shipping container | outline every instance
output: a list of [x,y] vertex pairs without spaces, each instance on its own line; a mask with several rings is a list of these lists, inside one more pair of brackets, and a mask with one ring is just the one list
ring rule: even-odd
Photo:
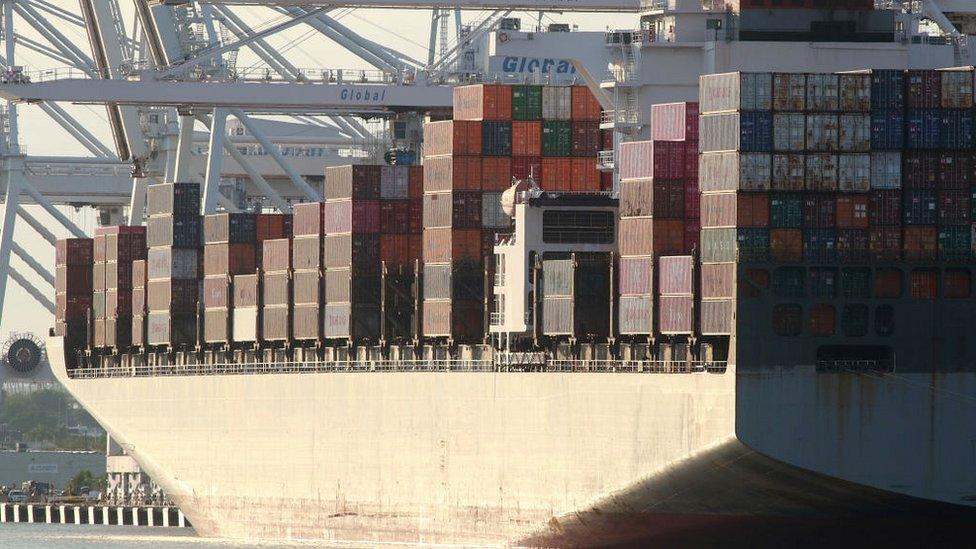
[[813,267],[809,269],[809,293],[810,297],[820,299],[836,299],[838,292],[838,288],[840,284],[837,269],[832,267]]
[[770,193],[769,198],[769,206],[770,210],[769,219],[770,228],[798,228],[802,226],[803,222],[803,195],[796,193]]
[[487,192],[482,195],[481,200],[482,208],[481,217],[482,227],[489,228],[507,229],[511,227],[513,220],[507,215],[502,207],[501,193],[489,193]]
[[839,195],[836,199],[836,227],[846,229],[866,229],[869,225],[868,209],[869,201],[869,196],[865,194],[853,194],[851,195]]
[[201,244],[202,229],[201,218],[198,214],[173,216],[160,214],[149,218],[147,222],[147,244],[150,248],[155,247],[171,246],[181,248],[199,248]]
[[203,279],[202,290],[203,288],[203,304],[205,309],[216,308],[225,308],[233,306],[230,301],[231,295],[230,277],[223,275],[208,276]]
[[196,183],[167,183],[147,185],[146,206],[146,215],[151,217],[159,215],[196,216],[200,214],[201,201],[200,185]]
[[282,306],[290,304],[292,300],[292,272],[287,272],[266,273],[263,275],[262,286],[262,301],[265,306]]
[[423,247],[424,262],[445,263],[454,260],[467,260],[480,261],[483,256],[481,236],[481,230],[464,230],[448,228],[425,228],[423,236],[424,240]]
[[322,309],[318,304],[313,304],[309,305],[296,305],[292,312],[292,339],[299,341],[317,340],[322,338],[321,329],[324,323],[320,321]]
[[489,84],[478,84],[472,85],[455,87],[453,93],[453,120],[470,121],[495,120],[512,120],[512,87],[507,85]]
[[837,224],[837,218],[836,214],[837,210],[836,200],[831,194],[808,194],[803,197],[803,228],[834,228]]
[[392,166],[381,166],[380,171],[380,199],[387,200],[408,199],[410,195],[410,166],[404,166],[394,165]]
[[772,172],[770,183],[767,189],[778,190],[787,190],[800,191],[804,190],[806,182],[806,160],[804,154],[775,154],[771,156]]
[[579,120],[600,121],[602,108],[599,102],[590,90],[585,86],[571,86],[572,120]]
[[659,325],[659,332],[662,334],[689,334],[693,332],[694,328],[693,299],[691,296],[662,296],[658,297]]
[[915,269],[910,272],[909,277],[909,294],[911,298],[918,299],[936,299],[939,293],[938,289],[939,283],[938,271],[934,269]]
[[938,156],[937,181],[939,189],[946,190],[968,190],[974,177],[973,170],[973,155],[969,152],[962,152],[942,151]]
[[738,113],[702,115],[699,121],[699,128],[700,152],[738,151],[743,152],[771,152],[773,148],[773,114],[767,111],[747,111]]
[[803,229],[803,261],[809,264],[824,264],[835,263],[837,260],[837,250],[836,243],[837,233],[836,229],[830,228]]
[[778,304],[773,307],[772,316],[772,326],[773,332],[777,335],[786,337],[799,336],[803,331],[803,308],[798,304]]
[[[444,156],[440,157],[425,158],[423,166],[423,186],[424,192],[432,192],[456,190],[481,190],[482,176],[482,157],[460,157]],[[506,183],[506,188],[511,185]]]
[[[736,294],[739,298],[750,299],[760,298],[770,286],[770,280],[769,271],[765,269],[752,268],[754,269],[745,269],[740,283],[735,288]],[[724,295],[706,295],[707,291],[715,292],[715,290],[705,290],[706,287],[703,279],[703,297],[736,297],[730,292]],[[733,264],[731,270],[734,277],[734,265]],[[731,281],[728,288],[733,288]]]
[[192,313],[196,312],[200,294],[200,281],[196,279],[188,280],[161,279],[157,280],[150,280],[147,286],[147,309],[152,312],[157,311],[170,311],[174,313]]
[[652,256],[625,256],[619,258],[619,293],[622,295],[636,295],[651,294],[653,291],[653,268],[654,262]]
[[829,304],[813,304],[810,308],[808,331],[811,336],[820,337],[829,337],[834,335],[836,319],[836,310],[834,306]]
[[321,300],[322,278],[321,274],[319,270],[294,270],[292,277],[292,283],[293,287],[292,298],[292,304],[297,305],[315,305],[319,304]]
[[714,298],[731,298],[735,297],[736,278],[736,263],[706,263],[700,265],[701,273],[701,297],[705,299]]
[[872,226],[869,230],[869,249],[872,261],[897,261],[901,259],[902,253],[902,230],[900,226]]
[[375,270],[379,268],[379,234],[337,234],[335,235],[327,235],[324,240],[323,264],[325,268],[344,267],[354,266],[371,268]]
[[701,229],[701,262],[719,263],[739,261],[743,263],[767,261],[770,247],[769,234],[769,229],[729,228],[720,229]]
[[256,258],[256,246],[252,243],[231,244],[225,243],[213,243],[204,246],[204,276],[246,274],[254,272],[257,267]]
[[77,295],[58,293],[55,297],[55,316],[60,320],[85,320],[90,309],[92,309],[93,301],[93,297],[92,293],[85,295]]
[[231,315],[229,309],[225,308],[212,308],[204,311],[204,342],[209,343],[228,343],[232,341],[231,336]]
[[935,109],[941,107],[942,97],[942,76],[940,71],[925,69],[920,70],[908,70],[905,78],[906,82],[906,107],[920,109]]
[[571,171],[570,190],[574,192],[598,192],[600,189],[600,174],[598,170],[595,158],[571,158]]
[[542,89],[542,118],[546,120],[568,120],[572,118],[572,88],[568,86],[544,86]]
[[287,305],[280,305],[278,306],[266,306],[261,311],[262,328],[261,335],[263,341],[286,341],[290,339],[291,335],[291,307]]
[[658,289],[659,295],[666,296],[685,295],[690,296],[693,292],[693,256],[663,256],[658,259],[659,284]]
[[842,297],[849,299],[866,299],[871,297],[872,293],[872,272],[870,268],[865,268],[860,267],[856,268],[843,268],[841,277]]
[[94,263],[93,248],[94,239],[86,238],[69,238],[57,240],[55,246],[55,265],[90,266]]
[[516,85],[512,87],[512,120],[542,120],[542,86],[534,85]]
[[621,255],[671,255],[683,253],[684,237],[684,225],[683,220],[643,218],[626,218],[620,220],[618,240]]
[[701,195],[701,226],[711,228],[728,227],[763,228],[769,226],[769,195],[760,193],[725,193],[713,194]]
[[731,335],[733,331],[735,316],[734,300],[702,300],[700,304],[700,329],[702,335]]
[[146,227],[142,226],[115,226],[101,228],[110,231],[104,235],[105,239],[105,261],[116,261],[128,263],[134,260],[146,258]]
[[200,273],[200,251],[195,249],[182,249],[165,247],[149,248],[147,256],[147,264],[148,280],[161,279],[196,279]]
[[935,260],[938,255],[939,245],[938,231],[936,227],[932,226],[913,225],[915,226],[905,226],[903,240],[903,256],[906,261],[930,261]]
[[247,243],[253,243],[257,237],[257,218],[255,214],[245,213],[221,213],[204,216],[204,244],[219,243],[230,243],[234,244]]
[[869,112],[872,107],[872,88],[871,75],[866,73],[843,73],[839,75],[839,110],[843,112]]
[[571,152],[572,156],[581,157],[596,157],[601,149],[601,139],[599,123],[590,121],[572,121],[571,148]]
[[[525,180],[531,176],[537,181],[544,180],[545,175],[543,165],[543,159],[540,157],[515,157],[511,159],[511,174],[514,179]],[[546,190],[558,190],[556,189],[550,189],[546,188]],[[569,160],[567,159],[559,159],[562,160]]]
[[902,271],[896,268],[877,268],[874,273],[873,296],[880,299],[896,299],[902,297],[902,282],[903,278]]
[[778,298],[795,298],[797,299],[806,297],[807,292],[806,287],[806,275],[804,267],[779,267],[773,270],[772,285],[773,295]]
[[423,289],[424,299],[432,300],[449,299],[460,301],[473,301],[482,300],[484,296],[485,278],[485,273],[481,263],[460,261],[455,263],[437,264],[424,264]]
[[237,275],[233,276],[233,303],[234,307],[257,307],[260,303],[259,299],[261,295],[259,283],[260,277],[256,274],[250,275]]
[[942,137],[943,121],[941,109],[914,109],[907,111],[905,118],[905,145],[907,149],[931,150],[940,148],[943,142]]
[[619,298],[618,322],[620,335],[653,335],[653,303],[654,299],[652,295],[636,296],[623,296]]
[[455,192],[453,193],[429,193],[424,195],[423,224],[424,228],[452,227],[458,229],[476,229],[482,227],[482,194],[474,192]]
[[937,192],[932,190],[908,190],[904,191],[903,214],[903,220],[906,225],[935,225],[938,220],[938,203]]
[[508,157],[484,157],[481,163],[481,184],[479,188],[486,192],[501,192],[506,190],[512,186],[512,159]]
[[94,290],[102,290],[106,289],[106,277],[105,273],[106,269],[106,264],[103,262],[97,262],[92,265],[92,272],[93,286]]
[[259,340],[259,328],[261,325],[261,316],[259,307],[243,307],[235,306],[232,312],[232,338],[234,342],[255,342]]
[[842,152],[869,152],[871,149],[871,117],[867,114],[848,114],[840,114],[838,118],[838,145],[837,149]]
[[512,123],[511,156],[530,156],[537,157],[542,155],[542,122],[538,121],[516,121]]
[[[805,146],[801,144],[800,149],[789,148],[776,150],[793,151],[804,150],[814,152],[836,152],[839,148],[839,137],[840,133],[839,118],[836,114],[807,114],[805,122]],[[777,113],[774,118],[774,144],[778,140],[778,134],[777,121],[784,117],[792,117],[797,115]],[[791,124],[789,130],[793,131],[795,125]],[[787,145],[793,146],[792,138]]]
[[256,238],[258,242],[271,239],[278,239],[291,237],[293,233],[293,216],[290,214],[256,214]]
[[839,181],[838,156],[833,154],[819,153],[815,153],[806,155],[806,190],[811,191],[834,191],[838,189]]
[[[351,199],[353,200],[332,200],[322,205],[321,214],[322,224],[316,232],[313,227],[308,227],[308,231],[304,230],[298,231],[298,217],[296,208],[296,237],[310,235],[314,237],[323,234],[346,233],[350,232],[361,233],[380,233],[381,213],[381,204],[388,205],[390,201]],[[403,223],[408,223],[408,213],[403,211]]]
[[944,190],[937,193],[937,199],[938,223],[941,225],[968,225],[970,222],[970,215],[971,211],[970,200],[971,191],[967,190]]
[[972,297],[972,278],[969,270],[962,268],[949,268],[944,271],[943,280],[943,297],[949,299],[967,299]]
[[954,69],[940,71],[941,79],[941,107],[946,108],[968,109],[973,107],[973,93],[974,75],[972,70],[965,70]]
[[806,96],[807,80],[807,75],[802,73],[774,73],[772,77],[772,84],[773,88],[772,95],[772,108],[776,111],[793,111],[802,112],[807,110]]
[[425,157],[445,155],[464,156],[476,156],[481,154],[482,148],[482,134],[481,123],[476,121],[452,120],[426,122],[423,127],[423,144]]
[[68,265],[57,265],[55,269],[55,288],[57,294],[84,295],[90,295],[93,290],[93,271],[91,265],[77,264],[70,264]]
[[962,226],[943,226],[938,229],[938,258],[943,261],[966,262],[971,262],[974,256],[972,242],[972,226],[964,225]]
[[699,184],[702,192],[743,190],[752,191],[766,191],[770,189],[772,174],[772,158],[771,154],[755,153],[709,153],[700,155],[699,164]]
[[542,125],[541,156],[570,156],[572,152],[573,128],[573,122],[562,120],[543,120]]
[[903,111],[891,109],[872,110],[871,117],[871,147],[872,151],[899,150],[905,147],[905,115]]
[[803,233],[800,229],[788,228],[779,228],[769,230],[769,253],[772,260],[781,263],[798,263],[804,260],[804,250]]
[[[363,230],[358,231],[353,226],[353,232],[378,232],[382,234],[407,234],[419,231],[412,231],[412,226],[418,230],[422,227],[422,215],[423,205],[422,198],[418,200],[392,199],[378,201],[378,212],[377,229],[373,229],[366,223],[361,223]],[[410,217],[419,213],[421,218],[413,221]],[[354,219],[357,214],[353,212]]]
[[700,77],[701,112],[704,114],[733,111],[767,111],[772,109],[772,75],[768,73],[735,73],[704,75]]
[[571,158],[553,157],[542,157],[542,169],[541,188],[550,191],[572,191],[572,169],[573,163]]
[[944,149],[969,149],[973,148],[974,136],[974,113],[970,110],[952,109],[954,110],[945,109],[941,113],[940,147]]
[[481,341],[483,337],[484,311],[483,302],[477,301],[425,300],[423,304],[422,325],[422,333],[427,337],[445,337],[461,341]]
[[871,109],[903,109],[905,105],[905,71],[898,69],[876,69],[871,71]]
[[[324,190],[323,194],[326,200],[353,198],[368,200],[373,199],[378,199],[380,195],[380,165],[344,165],[327,167],[325,171]],[[312,218],[308,217],[305,222],[299,222],[297,210],[294,221],[296,234],[308,234],[308,231],[314,231],[314,226]],[[306,223],[303,228],[299,230],[300,223]],[[312,212],[308,211],[310,217]]]
[[148,345],[165,345],[170,347],[191,346],[197,344],[197,317],[196,313],[171,314],[170,312],[150,312],[146,318],[146,341]]
[[870,258],[869,249],[869,231],[866,229],[837,229],[837,250],[838,260],[843,263],[864,263],[869,262]]

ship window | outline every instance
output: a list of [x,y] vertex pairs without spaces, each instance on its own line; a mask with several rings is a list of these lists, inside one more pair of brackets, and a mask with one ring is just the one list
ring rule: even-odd
[[948,299],[968,299],[971,295],[971,277],[970,272],[966,269],[946,269],[944,273],[943,292],[944,297]]
[[881,305],[875,308],[875,332],[878,336],[885,337],[893,335],[895,330],[895,319],[894,308],[890,305]]
[[805,294],[805,270],[801,267],[780,267],[775,269],[773,276],[773,292],[776,297],[785,298],[802,298]]
[[862,337],[866,335],[868,330],[868,322],[869,310],[867,306],[863,304],[848,304],[843,307],[841,320],[842,332],[845,337]]
[[546,210],[543,216],[543,242],[549,244],[612,244],[614,240],[614,212],[606,211],[578,210]]
[[894,370],[894,353],[892,347],[879,345],[825,345],[818,347],[816,355],[816,367],[818,372],[844,372],[873,371],[890,372]]
[[798,304],[776,304],[773,309],[772,321],[774,333],[780,336],[798,336],[802,331],[802,307]]

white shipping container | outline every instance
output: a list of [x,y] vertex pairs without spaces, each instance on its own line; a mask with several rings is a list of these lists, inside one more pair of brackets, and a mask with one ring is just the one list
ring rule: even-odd
[[844,152],[869,152],[871,144],[871,122],[870,115],[866,114],[841,114],[839,118],[838,150]]
[[232,324],[232,338],[234,342],[257,341],[258,321],[258,307],[236,307],[233,309]]
[[796,113],[776,113],[773,117],[773,150],[777,152],[800,152],[805,150],[806,144],[806,119],[805,115]]
[[738,111],[769,111],[772,107],[772,75],[768,73],[735,73],[705,75],[700,77],[700,105],[701,113],[712,113]]
[[544,86],[542,89],[542,118],[545,120],[567,120],[571,119],[572,104],[571,95],[571,87],[567,86]]
[[408,198],[409,186],[409,167],[405,166],[382,166],[380,173],[380,196],[384,199],[404,199]]
[[838,186],[840,191],[847,192],[866,192],[870,190],[871,184],[871,159],[870,154],[861,153],[859,154],[844,154],[838,156]]
[[808,111],[824,112],[837,111],[839,102],[839,80],[837,74],[823,73],[807,74],[806,83],[807,88],[806,95],[806,107]]
[[944,108],[972,108],[974,103],[973,99],[974,91],[974,73],[970,70],[948,70],[941,73],[941,106]]
[[879,151],[871,153],[871,179],[870,186],[874,189],[901,189],[902,156],[900,151]]
[[816,154],[808,154],[806,160],[806,189],[812,191],[836,191],[838,187],[838,174],[837,155],[831,154],[820,153]]
[[764,153],[745,153],[726,152],[722,153],[707,153],[699,156],[699,185],[702,192],[746,190],[769,190],[771,177],[771,155]]
[[805,155],[801,154],[774,154],[772,157],[772,170],[771,189],[776,190],[784,190],[797,191],[804,190],[805,186],[805,175],[806,171],[805,160]]
[[838,148],[839,131],[838,124],[838,116],[833,114],[811,114],[806,116],[806,150],[813,152],[835,152]]
[[860,73],[858,74],[843,74],[839,75],[839,110],[845,112],[869,112],[871,108],[871,75],[867,73]]
[[802,73],[775,73],[773,76],[773,110],[778,111],[792,111],[801,112],[806,110],[806,74]]
[[653,296],[648,295],[644,296],[621,296],[619,302],[618,318],[619,324],[619,330],[621,334],[651,334],[653,327]]
[[505,214],[501,204],[501,193],[484,193],[482,196],[482,226],[486,228],[507,228],[511,226],[511,218]]
[[147,256],[147,272],[149,280],[168,279],[194,279],[198,278],[199,260],[199,250],[193,249],[185,249],[166,247],[157,247],[148,249]]

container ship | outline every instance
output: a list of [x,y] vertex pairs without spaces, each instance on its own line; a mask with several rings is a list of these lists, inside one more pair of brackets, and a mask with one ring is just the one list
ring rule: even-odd
[[[976,260],[976,151],[973,68],[848,68],[843,72],[735,72],[701,75],[695,101],[662,102],[649,108],[649,136],[622,141],[604,128],[600,102],[583,86],[480,84],[455,88],[453,119],[427,121],[420,166],[337,166],[325,172],[322,203],[296,204],[293,214],[200,214],[200,187],[181,181],[149,187],[146,227],[102,227],[93,239],[64,239],[57,246],[57,320],[47,347],[57,377],[175,501],[202,535],[235,538],[539,546],[710,545],[849,542],[852,529],[869,541],[941,544],[971,529],[976,488],[976,436],[973,265]],[[599,172],[600,150],[615,149],[615,177]],[[876,17],[852,5],[854,28]],[[816,20],[819,10],[790,10]]]

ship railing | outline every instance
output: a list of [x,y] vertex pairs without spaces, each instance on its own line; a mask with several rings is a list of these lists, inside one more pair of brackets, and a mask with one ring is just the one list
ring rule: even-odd
[[139,365],[135,366],[115,365],[100,367],[75,368],[69,371],[70,377],[80,379],[148,377],[308,373],[422,372],[478,372],[525,371],[578,373],[591,372],[606,373],[610,372],[639,373],[692,373],[707,372],[720,373],[726,370],[726,362],[704,361],[632,361],[610,360],[557,360],[533,361],[504,360],[500,361],[486,360],[431,359],[427,360],[308,361],[257,362],[194,364]]

